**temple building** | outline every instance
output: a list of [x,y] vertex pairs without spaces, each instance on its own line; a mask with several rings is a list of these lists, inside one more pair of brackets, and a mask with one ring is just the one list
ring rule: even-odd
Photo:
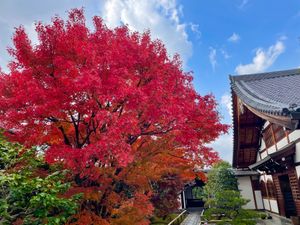
[[300,216],[300,123],[300,69],[235,76],[230,76],[232,94],[233,112],[233,131],[234,135],[233,160],[233,166],[236,170],[236,176],[238,177],[239,185],[243,197],[250,200],[246,208],[258,209],[262,209],[287,217],[296,216]]

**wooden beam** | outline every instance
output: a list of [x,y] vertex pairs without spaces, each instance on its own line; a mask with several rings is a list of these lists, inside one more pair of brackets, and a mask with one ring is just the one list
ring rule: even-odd
[[278,150],[277,145],[277,144],[274,131],[272,122],[270,125],[272,135],[273,141],[274,142],[276,151]]
[[293,130],[295,129],[295,122],[292,121],[290,117],[282,116],[272,115],[265,113],[260,112],[253,108],[248,105],[244,104],[248,109],[259,117],[268,121],[272,123],[278,124],[278,125],[286,127]]
[[261,123],[254,122],[256,123],[250,123],[240,124],[240,128],[254,128],[258,129],[261,125]]
[[258,149],[258,144],[256,143],[249,143],[247,144],[240,144],[240,145],[239,149],[243,150],[248,149],[256,149],[254,150]]
[[244,161],[237,162],[237,164],[241,169],[241,167],[244,168],[248,168],[248,166],[255,163],[256,162],[255,158],[254,160]]
[[254,188],[252,176],[250,176],[251,185],[252,189],[253,199],[254,197],[255,208],[258,209],[257,206],[257,202]]

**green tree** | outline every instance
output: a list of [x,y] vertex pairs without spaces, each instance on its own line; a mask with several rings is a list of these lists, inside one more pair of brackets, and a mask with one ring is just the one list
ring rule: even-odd
[[209,207],[205,211],[204,218],[208,220],[215,219],[222,220],[217,224],[230,225],[253,225],[257,223],[255,219],[259,216],[256,212],[242,208],[250,201],[243,198],[242,197],[238,188],[238,183],[231,166],[228,162],[222,161],[215,164],[209,172],[208,175],[208,180],[206,185],[204,189],[206,200],[206,207]]
[[0,136],[0,224],[6,225],[15,224],[33,225],[36,224],[64,224],[67,220],[69,216],[77,212],[77,202],[80,196],[74,196],[70,198],[61,197],[70,188],[70,183],[64,181],[67,171],[52,167],[44,163],[42,157],[37,155],[37,149],[33,148],[27,151],[23,151],[24,149],[21,145],[14,143],[10,143]]
[[233,190],[238,191],[238,183],[231,166],[228,162],[225,161],[221,161],[213,165],[212,169],[208,172],[208,176],[207,178],[208,180],[204,188],[204,192],[205,194],[208,199],[212,197],[217,193],[226,190]]
[[197,199],[203,199],[204,197],[204,191],[202,187],[199,187],[197,186],[193,188],[192,191],[193,197]]
[[217,224],[224,225],[256,225],[256,219],[258,215],[255,211],[244,209],[243,206],[247,204],[250,200],[243,199],[241,196],[239,191],[233,190],[224,190],[224,191],[216,193],[214,198],[209,199],[207,203],[210,205],[210,208],[206,210],[204,214],[204,218],[208,220],[217,219],[222,220]]

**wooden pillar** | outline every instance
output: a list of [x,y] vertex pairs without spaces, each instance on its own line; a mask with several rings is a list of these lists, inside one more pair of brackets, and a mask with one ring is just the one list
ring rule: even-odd
[[282,193],[280,184],[279,177],[281,175],[288,175],[290,183],[290,187],[292,192],[293,199],[296,207],[297,215],[300,216],[300,193],[297,175],[296,173],[296,169],[293,167],[286,172],[281,174],[277,174],[273,175],[273,179],[276,190],[278,203],[280,215],[285,216],[285,208],[284,197]]
[[290,179],[290,185],[292,192],[293,198],[295,203],[297,214],[298,215],[300,216],[300,195],[298,181],[296,170],[297,169],[293,167],[293,168],[288,171],[289,181]]
[[254,182],[252,178],[252,176],[250,176],[252,191],[255,205],[255,208],[258,209],[257,206],[257,202],[256,198],[255,191],[253,183]]
[[282,216],[285,216],[285,210],[284,197],[281,190],[279,179],[277,174],[276,174],[272,176],[276,192],[278,206],[279,210],[279,214]]
[[182,193],[182,203],[183,209],[186,209],[186,203],[185,194],[185,190],[183,190]]
[[276,152],[278,150],[277,145],[277,144],[274,131],[273,126],[273,124],[270,124],[271,131],[273,139],[273,141],[275,146]]
[[287,130],[286,129],[284,130],[287,140],[287,142],[290,143],[289,134]]

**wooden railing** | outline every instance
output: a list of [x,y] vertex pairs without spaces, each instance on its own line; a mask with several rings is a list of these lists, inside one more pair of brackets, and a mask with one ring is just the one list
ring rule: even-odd
[[180,223],[184,220],[185,216],[185,214],[188,212],[185,210],[183,211],[181,212],[183,213],[181,213],[174,219],[169,223],[167,224],[170,225],[177,225],[182,224]]
[[184,220],[185,216],[185,215],[187,212],[187,210],[185,210],[182,212],[175,218],[169,223],[167,224],[170,225],[180,225],[183,220]]

